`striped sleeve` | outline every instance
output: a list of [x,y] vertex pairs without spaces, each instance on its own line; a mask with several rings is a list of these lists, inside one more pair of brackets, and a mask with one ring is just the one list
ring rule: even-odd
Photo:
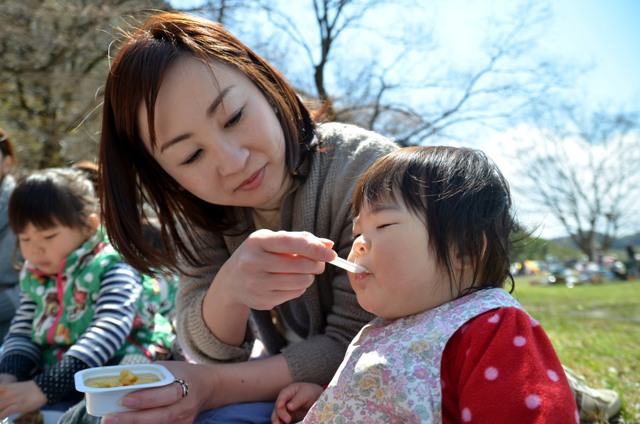
[[75,391],[74,376],[76,372],[87,368],[105,365],[123,345],[132,328],[137,309],[137,303],[142,290],[142,283],[140,274],[127,264],[120,263],[104,274],[101,283],[93,319],[86,331],[65,354],[63,359],[32,379],[38,385],[47,398],[47,403],[51,405],[64,399]]
[[36,309],[36,304],[27,294],[22,294],[20,303],[12,320],[9,331],[2,346],[2,355],[0,358],[0,368],[1,372],[6,372],[13,375],[17,372],[21,374],[25,372],[29,373],[35,370],[20,370],[22,371],[7,369],[7,365],[5,359],[13,355],[18,355],[26,357],[31,362],[38,365],[41,361],[40,350],[31,340],[31,332]]
[[[127,264],[122,263],[115,266],[103,276],[93,319],[87,330],[65,354],[80,360],[89,367],[101,366],[108,362],[123,345],[133,326],[133,322],[137,311],[137,303],[142,291],[142,283],[140,274]],[[50,371],[55,372],[55,367]]]

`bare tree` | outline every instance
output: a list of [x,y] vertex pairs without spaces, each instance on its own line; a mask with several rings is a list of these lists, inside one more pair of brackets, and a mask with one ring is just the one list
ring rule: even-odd
[[420,144],[458,137],[453,129],[470,123],[487,126],[495,126],[513,121],[520,111],[532,104],[542,101],[549,90],[564,83],[558,64],[535,55],[535,41],[550,17],[548,10],[542,3],[526,1],[504,22],[490,22],[492,38],[486,40],[483,51],[463,67],[446,61],[446,46],[438,46],[430,30],[429,19],[435,19],[425,7],[425,2],[406,0],[315,0],[304,3],[256,0],[245,2],[243,15],[256,31],[252,33],[241,32],[247,28],[231,27],[243,39],[255,40],[261,53],[286,72],[301,93],[307,97],[332,101],[331,118],[343,122],[351,122],[380,132],[403,144]]
[[[437,54],[440,47],[434,42],[421,47],[412,41],[417,31],[411,29],[410,34],[402,38],[404,47],[390,66],[377,75],[377,82],[369,93],[370,101],[361,103],[359,113],[370,117],[371,128],[385,133],[404,145],[434,143],[440,140],[462,139],[466,143],[472,142],[466,134],[460,135],[458,128],[480,126],[495,128],[513,124],[529,106],[542,102],[550,90],[564,85],[565,79],[559,69],[559,64],[535,55],[536,37],[549,17],[548,11],[542,4],[523,3],[510,17],[501,22],[489,22],[493,36],[484,40],[482,51],[464,66],[444,61]],[[413,58],[410,62],[405,57]]]
[[[352,44],[351,56],[344,56],[344,42],[349,38],[380,37],[379,30],[373,30],[367,24],[367,18],[372,18],[372,12],[390,5],[390,1],[378,0],[357,1],[347,0],[314,0],[309,2],[308,12],[303,10],[293,11],[277,2],[267,1],[259,2],[269,21],[278,31],[286,35],[309,66],[312,84],[299,86],[300,91],[307,97],[325,101],[330,100],[328,112],[329,118],[347,122],[353,122],[372,129],[380,110],[379,105],[362,104],[365,99],[361,94],[367,92],[366,101],[370,103],[372,82],[379,78],[375,70],[379,67],[375,58],[375,53],[364,52],[365,60],[359,63],[355,60],[355,50],[366,47],[366,42],[357,48]],[[365,110],[374,108],[373,117],[364,117]],[[409,3],[395,1],[394,6],[399,6]],[[372,96],[379,100],[382,96],[377,93]],[[360,96],[353,96],[353,88]],[[340,71],[349,68],[349,74]],[[328,81],[335,81],[330,88]],[[385,82],[381,80],[382,85],[387,89]],[[290,55],[284,60],[292,60]],[[349,85],[349,80],[357,83]]]
[[113,40],[114,26],[120,26],[144,7],[167,7],[163,1],[143,2],[131,0],[115,0],[100,2],[85,0],[58,1],[54,0],[4,0],[0,17],[0,71],[3,96],[0,100],[0,122],[18,140],[18,153],[25,168],[38,168],[66,164],[71,161],[94,158],[96,150],[96,136],[99,130],[99,91],[105,80],[108,69],[108,49]]
[[613,113],[600,110],[589,114],[578,108],[566,106],[537,116],[537,130],[529,135],[528,139],[513,139],[514,144],[519,146],[517,160],[521,170],[518,186],[530,201],[548,210],[557,219],[579,249],[594,260],[598,250],[606,251],[623,228],[632,229],[638,226],[637,210],[640,205],[640,124],[638,116],[630,113]]
[[[208,0],[187,11],[205,14],[223,23],[284,72],[304,97],[332,101],[332,118],[378,131],[404,144],[432,143],[441,138],[459,137],[453,129],[472,123],[488,126],[512,119],[527,105],[540,101],[549,88],[558,84],[556,69],[533,55],[533,40],[546,17],[544,8],[527,2],[511,21],[492,25],[499,29],[481,54],[461,68],[444,60],[432,35],[425,2],[413,0],[314,0],[302,3],[271,0]],[[107,50],[113,39],[113,27],[122,25],[123,16],[134,15],[142,7],[161,9],[167,6],[162,0],[114,0],[99,3],[87,0],[6,0],[0,18],[0,75],[4,95],[0,102],[0,124],[17,131],[16,138],[27,141],[20,152],[35,168],[94,155],[99,127],[99,92],[107,71]]]
[[177,10],[189,13],[198,13],[206,15],[209,19],[227,26],[231,26],[238,23],[239,16],[245,11],[250,10],[256,1],[254,0],[205,0],[187,7],[182,7],[179,1],[174,2]]

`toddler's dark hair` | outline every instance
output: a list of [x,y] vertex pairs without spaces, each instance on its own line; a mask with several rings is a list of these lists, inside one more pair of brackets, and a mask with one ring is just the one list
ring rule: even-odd
[[[508,183],[496,165],[480,150],[442,146],[416,146],[399,149],[380,158],[360,179],[356,187],[352,201],[354,216],[358,215],[364,204],[375,206],[382,203],[403,203],[409,211],[422,220],[428,232],[430,246],[439,264],[446,269],[453,283],[452,294],[458,297],[480,288],[503,287],[508,278],[513,291],[514,281],[510,271],[511,235],[521,229],[511,211],[512,202]],[[466,289],[461,289],[461,282],[468,277],[469,272],[456,276],[454,264],[456,254],[462,259],[463,270],[470,270],[472,286]]]
[[99,213],[98,199],[92,182],[83,171],[66,168],[50,168],[36,171],[24,177],[17,183],[9,201],[9,219],[12,230],[17,234],[22,232],[28,224],[32,224],[39,229],[45,229],[60,225],[72,228],[83,229],[90,215]]

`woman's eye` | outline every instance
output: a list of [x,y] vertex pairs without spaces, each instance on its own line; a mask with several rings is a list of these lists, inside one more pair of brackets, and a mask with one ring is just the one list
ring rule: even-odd
[[57,233],[55,234],[48,235],[44,237],[47,241],[48,240],[55,238],[57,235]]
[[224,127],[227,128],[231,127],[238,123],[240,120],[242,116],[243,112],[243,108],[241,108],[225,125]]
[[377,229],[383,229],[392,225],[394,224],[392,223],[387,223],[379,225],[378,224]]
[[202,153],[202,149],[198,149],[197,151],[188,157],[185,161],[180,164],[182,165],[186,165],[190,164],[194,162],[199,158]]

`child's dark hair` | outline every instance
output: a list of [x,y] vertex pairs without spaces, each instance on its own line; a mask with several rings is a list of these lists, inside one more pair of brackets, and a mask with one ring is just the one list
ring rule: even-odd
[[22,178],[17,184],[9,200],[9,219],[12,230],[17,234],[23,232],[27,224],[32,224],[39,229],[46,229],[56,225],[60,225],[72,228],[83,229],[90,215],[99,213],[98,200],[92,183],[85,173],[79,170],[66,168],[51,168],[37,171]]
[[[428,232],[429,242],[439,264],[445,268],[456,286],[451,286],[452,294],[458,297],[479,288],[503,287],[508,278],[513,291],[514,281],[510,271],[511,239],[512,233],[521,229],[511,212],[512,203],[508,183],[496,165],[481,151],[468,148],[459,148],[444,146],[417,146],[399,149],[382,157],[361,177],[355,190],[352,202],[354,216],[358,215],[364,204],[375,205],[388,202],[403,203],[409,210],[423,221]],[[459,255],[466,274],[455,276],[453,255]],[[461,286],[463,279],[469,276],[470,269],[472,285],[465,290]]]

